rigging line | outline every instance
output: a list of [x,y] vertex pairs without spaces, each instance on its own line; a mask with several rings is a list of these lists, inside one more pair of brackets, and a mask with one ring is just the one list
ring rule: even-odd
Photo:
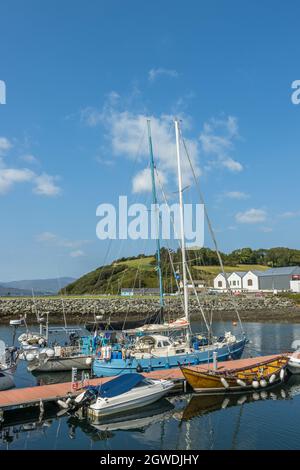
[[[113,275],[114,275],[116,267],[117,267],[117,263],[115,263],[114,262],[112,271],[106,286],[105,294],[107,294],[109,288],[111,284]],[[119,257],[125,241],[125,239],[122,239],[120,245],[119,243],[119,247],[117,259],[119,259]],[[138,202],[139,198],[138,194],[132,203],[136,204]],[[124,271],[124,276],[125,274],[125,269]],[[148,196],[147,203],[149,198]]]
[[[197,300],[200,310],[202,316],[208,332],[210,332],[210,329],[205,316],[200,300],[193,281],[190,270],[189,271],[188,263],[186,263],[186,265],[189,277],[193,287],[194,293],[196,296]],[[175,236],[178,238],[175,227],[174,219],[171,212],[169,205],[165,197],[165,194],[161,183],[159,179],[158,179],[161,190],[166,204],[169,212],[171,221],[174,231]],[[179,239],[178,239],[178,243],[181,248],[181,244],[180,242]],[[175,278],[176,280],[176,275]],[[180,288],[179,291],[180,293]]]
[[[170,214],[171,221],[173,226],[174,227],[174,221],[170,210],[169,205],[167,200],[166,195],[163,188],[162,183],[160,179],[158,174],[157,169],[155,169],[157,178],[163,197],[164,200]],[[170,255],[170,251],[168,248],[169,257],[175,280],[178,290],[179,294],[180,292],[180,286],[177,279],[175,267],[172,259]],[[182,309],[184,306],[182,297],[180,294],[180,300],[182,305]],[[175,231],[175,227],[174,229],[174,233]],[[167,245],[168,247],[168,242]]]
[[[225,271],[223,262],[219,251],[217,242],[211,222],[207,212],[205,203],[203,195],[192,163],[190,157],[185,140],[181,133],[181,138],[191,169],[200,200],[203,205],[204,209],[204,213],[213,242],[217,255],[220,264],[221,270],[225,280],[226,286],[233,299],[233,293],[226,274]],[[243,325],[236,305],[235,298],[232,302],[233,306],[239,322],[242,333],[244,333]]]
[[[125,327],[126,322],[128,317],[130,305],[130,303],[128,303],[128,307],[126,313],[123,324],[123,328],[122,329],[126,328]],[[139,273],[139,269],[141,265],[141,262],[140,262],[137,267],[137,268],[133,284],[133,288],[134,288],[137,278],[137,277]],[[148,313],[145,320],[147,320],[150,315],[152,314]],[[146,240],[144,242],[144,247],[145,249]]]

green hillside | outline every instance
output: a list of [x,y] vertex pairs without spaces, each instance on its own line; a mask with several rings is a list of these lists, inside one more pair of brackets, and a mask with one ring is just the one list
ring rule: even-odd
[[[100,267],[75,281],[62,289],[62,293],[66,295],[99,294],[119,294],[122,288],[149,288],[158,287],[157,272],[155,266],[155,256],[140,255],[136,257],[124,258],[115,261],[110,265]],[[279,248],[253,250],[249,248],[243,248],[228,254],[221,253],[226,272],[256,270],[265,270],[273,266],[286,266],[300,264],[300,251],[281,247]],[[188,252],[188,263],[194,280],[204,280],[208,286],[212,284],[214,277],[221,271],[215,251],[205,248]],[[176,270],[181,271],[181,257],[180,250],[169,253],[166,248],[161,248],[161,254],[164,292],[173,292],[177,290],[176,282],[174,278],[170,257]]]

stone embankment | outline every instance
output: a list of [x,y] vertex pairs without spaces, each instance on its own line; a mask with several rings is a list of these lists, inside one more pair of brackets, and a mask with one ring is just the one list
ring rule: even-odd
[[[108,316],[118,319],[144,318],[158,311],[158,299],[154,297],[140,297],[130,298],[107,296],[83,296],[79,297],[49,298],[45,297],[36,297],[34,303],[32,298],[0,298],[0,322],[5,323],[10,319],[19,317],[27,314],[28,320],[36,318],[36,313],[43,314],[49,312],[51,321],[61,322],[63,318],[63,310],[68,320],[74,323],[92,319],[94,314]],[[235,308],[237,308],[243,321],[300,322],[300,306],[290,299],[274,295],[267,295],[260,297],[253,295],[242,295],[234,297],[222,293],[222,295],[208,295],[200,297],[201,304],[206,314],[213,312],[215,320],[236,320]],[[165,297],[165,314],[171,318],[182,316],[182,306],[180,297]],[[195,320],[202,318],[196,297],[191,296],[189,301],[191,318]]]

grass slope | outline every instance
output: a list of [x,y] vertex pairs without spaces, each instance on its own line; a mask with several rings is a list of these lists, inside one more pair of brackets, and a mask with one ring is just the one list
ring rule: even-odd
[[[101,267],[83,276],[63,289],[62,293],[66,295],[84,295],[107,294],[118,294],[121,288],[149,288],[158,287],[157,272],[155,268],[155,258],[152,256],[139,258],[117,261],[108,266]],[[192,271],[193,279],[204,279],[208,285],[212,285],[214,277],[220,272],[220,266],[193,266]],[[266,270],[267,266],[257,265],[237,265],[224,267],[226,272],[256,270]],[[164,280],[164,291],[169,293],[171,284],[175,289],[175,282],[173,276],[169,274]]]

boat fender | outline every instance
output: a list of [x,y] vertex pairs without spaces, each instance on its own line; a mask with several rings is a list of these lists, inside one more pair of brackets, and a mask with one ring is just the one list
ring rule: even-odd
[[280,373],[280,377],[281,381],[283,381],[285,376],[285,369],[281,369]]
[[67,403],[63,400],[57,400],[57,404],[62,408],[64,409],[68,409],[69,408],[69,404]]
[[264,388],[267,386],[267,381],[265,379],[261,379],[260,381],[260,385],[263,389]]
[[34,354],[30,353],[29,353],[25,355],[25,359],[29,362],[33,361],[35,358]]
[[138,373],[142,373],[143,371],[143,369],[141,365],[139,363],[136,368],[136,370]]
[[269,383],[272,384],[275,382],[276,378],[276,374],[272,374],[269,380]]
[[254,389],[258,389],[259,387],[259,382],[257,380],[253,380],[252,382],[252,386]]
[[47,356],[48,357],[50,358],[54,356],[55,353],[54,350],[49,348],[50,349],[48,349],[45,351]]
[[110,346],[106,346],[105,348],[104,346],[104,358],[107,362],[108,361],[111,359],[111,348]]
[[89,366],[91,365],[92,361],[93,360],[89,357],[88,357],[85,362],[86,362],[86,365]]
[[246,387],[246,383],[242,380],[241,379],[237,379],[237,381],[236,381],[238,385],[240,385],[242,387]]
[[284,399],[288,398],[287,397],[287,394],[286,394],[285,390],[281,389],[280,392],[281,397]]
[[221,382],[223,386],[227,389],[229,388],[229,384],[228,383],[224,377],[221,377]]
[[261,398],[265,400],[266,399],[268,398],[268,393],[265,391],[261,391],[260,394]]
[[244,395],[238,399],[237,403],[240,405],[244,404],[247,400],[247,396],[245,395]]
[[230,399],[228,398],[229,397],[225,398],[221,405],[222,409],[226,409],[229,403],[230,403]]
[[259,401],[260,397],[259,393],[255,392],[254,392],[252,396],[253,400],[257,401],[258,399]]

